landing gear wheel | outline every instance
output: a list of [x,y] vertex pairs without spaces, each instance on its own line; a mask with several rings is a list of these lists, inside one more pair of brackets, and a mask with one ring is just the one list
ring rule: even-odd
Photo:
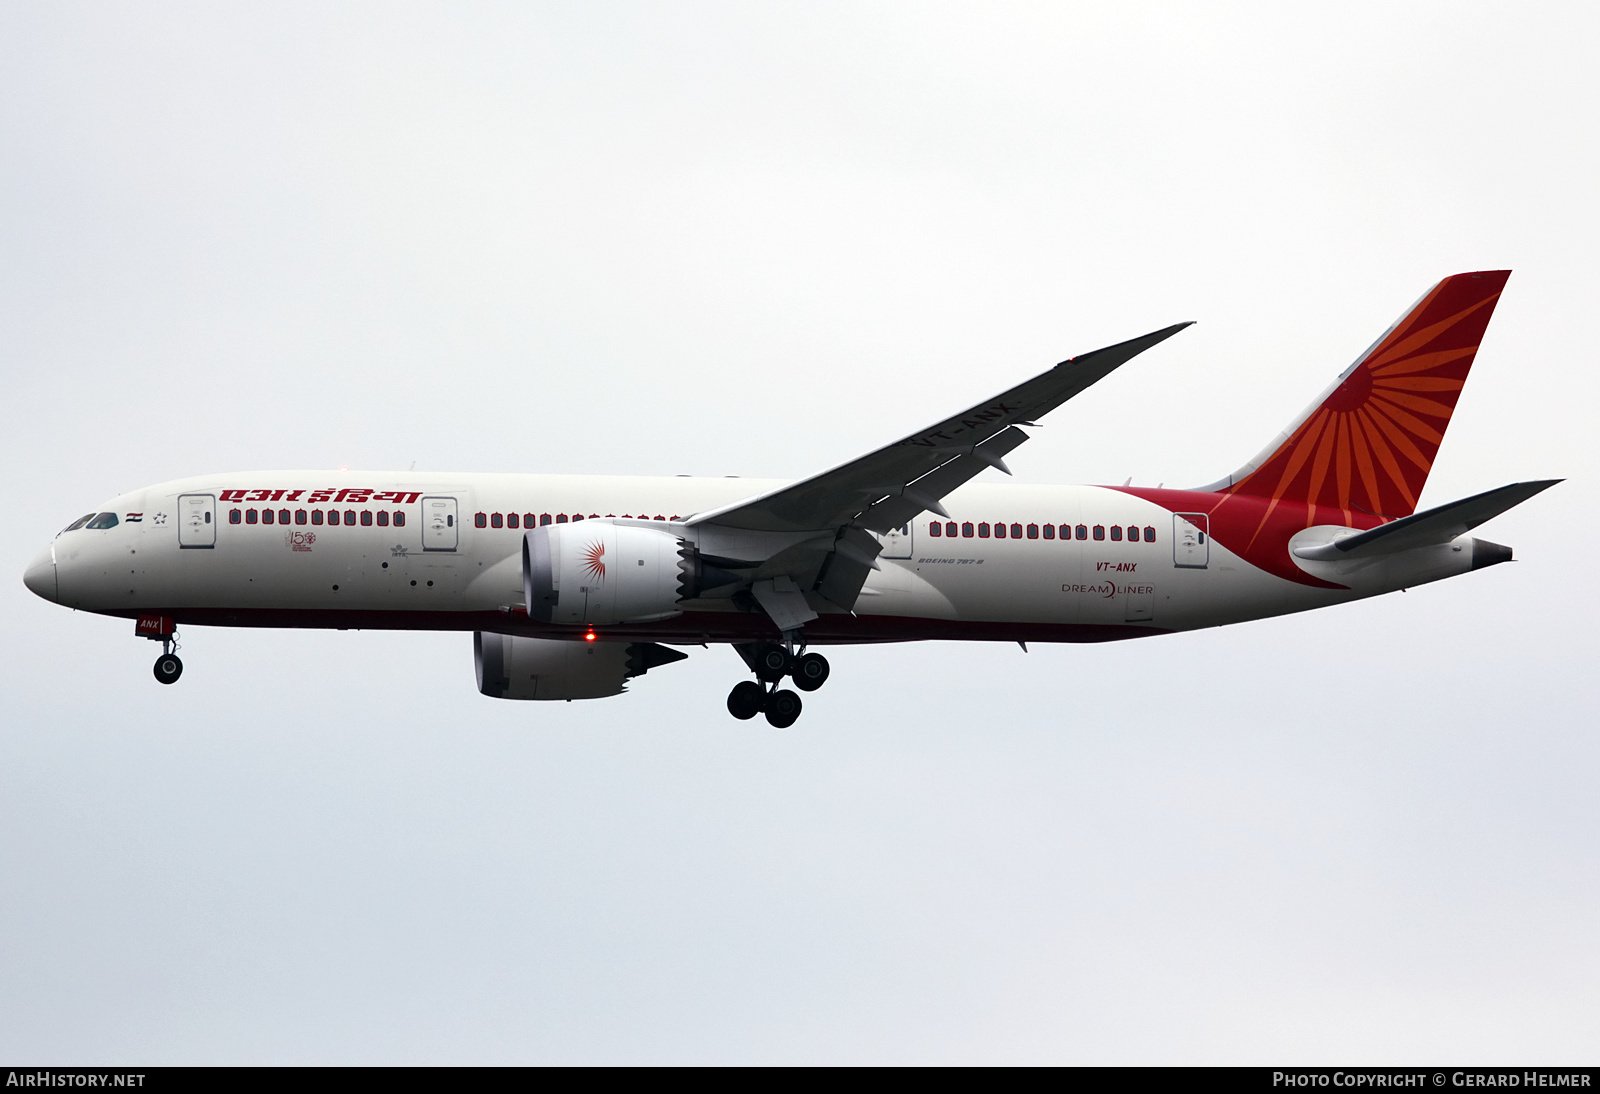
[[182,662],[175,654],[164,653],[156,659],[153,670],[155,678],[162,684],[174,684],[182,674],[183,668]]
[[774,644],[765,644],[757,649],[754,659],[753,669],[759,680],[769,683],[774,683],[781,679],[789,672],[791,659],[784,647]]
[[819,689],[829,676],[830,667],[827,661],[822,655],[815,653],[807,653],[798,659],[793,667],[792,674],[795,686],[802,691],[811,692]]
[[748,720],[761,712],[766,700],[766,693],[760,685],[751,681],[745,681],[736,685],[729,694],[727,701],[727,707],[730,714],[739,720]]
[[802,703],[800,696],[792,691],[780,690],[772,693],[766,697],[765,714],[767,720],[774,728],[785,729],[793,725],[801,713]]

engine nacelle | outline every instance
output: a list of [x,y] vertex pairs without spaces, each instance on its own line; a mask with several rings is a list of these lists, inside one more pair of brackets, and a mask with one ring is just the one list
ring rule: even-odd
[[682,597],[684,541],[669,532],[652,528],[617,524],[602,518],[569,524],[540,526],[525,533],[523,552],[524,589],[528,614],[539,622],[580,625],[600,625],[658,620],[681,614],[676,602]]
[[608,697],[626,691],[626,681],[660,665],[683,659],[688,655],[656,643],[556,640],[476,632],[473,638],[478,690],[488,697],[523,700],[566,700]]

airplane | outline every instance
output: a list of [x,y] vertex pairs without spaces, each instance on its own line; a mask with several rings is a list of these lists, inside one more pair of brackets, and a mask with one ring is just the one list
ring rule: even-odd
[[973,482],[990,470],[1010,475],[1006,460],[1043,416],[1190,324],[1180,323],[1066,361],[960,413],[829,470],[792,482],[731,478],[273,471],[185,478],[122,494],[69,524],[24,572],[29,590],[64,607],[135,620],[135,634],[162,643],[153,674],[165,685],[178,681],[177,625],[472,631],[477,688],[486,697],[517,700],[574,700],[620,695],[633,678],[686,657],[680,646],[732,645],[753,677],[736,684],[726,700],[730,714],[787,729],[831,670],[818,648],[836,644],[944,640],[1075,643],[1140,638],[1309,610],[1416,586],[1511,560],[1512,549],[1466,533],[1562,480],[1519,482],[1418,512],[1418,501],[1509,270],[1455,274],[1437,283],[1255,457],[1222,480],[1192,489]]

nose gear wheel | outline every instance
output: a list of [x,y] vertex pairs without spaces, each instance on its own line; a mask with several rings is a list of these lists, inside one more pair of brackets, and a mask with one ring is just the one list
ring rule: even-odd
[[182,674],[183,666],[179,657],[173,653],[163,653],[156,659],[153,670],[156,680],[163,684],[174,684]]

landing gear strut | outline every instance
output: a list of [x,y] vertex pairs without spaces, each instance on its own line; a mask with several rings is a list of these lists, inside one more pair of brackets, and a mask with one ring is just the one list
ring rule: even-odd
[[745,681],[735,686],[728,696],[727,708],[736,719],[747,720],[761,712],[774,728],[789,728],[798,718],[804,706],[799,694],[777,687],[786,675],[792,677],[796,687],[802,691],[814,691],[825,682],[829,674],[829,663],[820,654],[806,653],[796,656],[793,651],[793,635],[786,634],[784,644],[771,643],[735,647],[760,682]]

